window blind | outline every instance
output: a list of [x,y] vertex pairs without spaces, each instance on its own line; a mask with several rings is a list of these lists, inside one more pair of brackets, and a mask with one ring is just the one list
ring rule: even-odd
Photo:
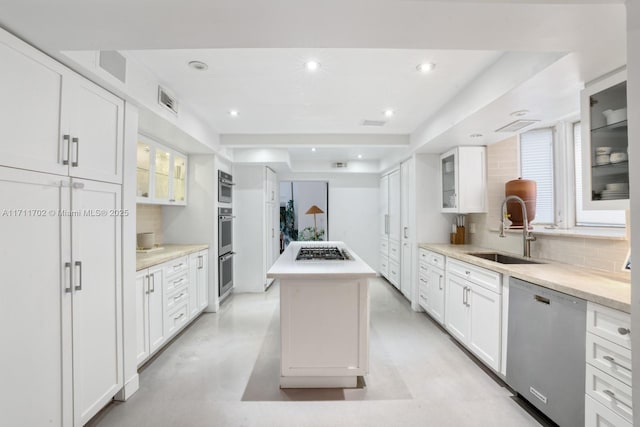
[[534,223],[551,224],[555,223],[554,206],[553,145],[553,130],[550,128],[544,128],[522,133],[520,136],[520,150],[521,174],[523,178],[536,181],[537,186],[536,213]]

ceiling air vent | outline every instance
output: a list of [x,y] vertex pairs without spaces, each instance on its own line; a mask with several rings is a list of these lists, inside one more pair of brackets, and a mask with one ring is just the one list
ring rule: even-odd
[[385,125],[386,123],[385,121],[379,120],[365,120],[362,122],[362,126],[366,126],[381,127]]
[[539,120],[517,120],[515,121],[510,123],[496,130],[495,132],[515,132],[533,124],[539,122]]
[[337,168],[347,168],[347,163],[345,162],[336,162],[335,164],[334,162],[334,167]]
[[158,85],[158,103],[168,109],[172,112],[177,115],[178,113],[178,101],[163,88]]

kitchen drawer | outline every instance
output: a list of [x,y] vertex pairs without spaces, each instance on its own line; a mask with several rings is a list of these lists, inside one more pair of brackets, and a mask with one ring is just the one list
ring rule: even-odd
[[389,249],[389,242],[387,238],[382,238],[380,242],[380,252],[383,254],[388,255]]
[[421,274],[419,276],[419,285],[418,289],[419,295],[419,299],[418,301],[420,306],[426,310],[428,310],[427,306],[428,304],[428,291],[427,280],[425,276]]
[[449,258],[447,261],[447,274],[455,274],[476,284],[486,289],[500,294],[502,293],[501,278],[501,274],[493,271],[470,264]]
[[388,277],[389,271],[389,264],[388,257],[386,256],[382,256],[380,262],[380,274],[385,277]]
[[420,249],[420,263],[424,262],[428,264],[441,269],[445,269],[445,256],[425,249]]
[[391,260],[400,261],[400,243],[398,242],[393,241],[389,241],[389,257]]
[[585,399],[585,427],[632,427],[632,424],[603,405],[586,394]]
[[631,350],[613,343],[601,337],[591,333],[587,333],[586,342],[586,362],[630,386],[632,377]]
[[183,304],[176,307],[172,311],[168,312],[166,322],[166,326],[167,330],[165,334],[168,338],[169,337],[179,330],[187,321],[189,312],[188,307],[188,301]]
[[170,261],[164,263],[164,273],[166,278],[171,278],[182,273],[188,272],[188,256],[183,256],[185,257],[180,257]]
[[398,263],[391,260],[389,262],[389,272],[387,278],[389,281],[397,287],[399,285],[400,281],[400,267]]
[[586,366],[586,393],[591,397],[615,413],[619,415],[628,421],[632,423],[632,390],[629,386],[588,364]]
[[606,339],[631,350],[631,344],[630,315],[620,311],[589,302],[587,309],[587,331],[595,334]]
[[165,295],[171,295],[175,293],[179,289],[188,285],[189,278],[188,272],[184,272],[184,273],[170,277],[165,278],[164,282],[165,286],[164,293],[165,291]]
[[189,291],[188,286],[186,286],[189,282],[185,282],[185,286],[182,286],[173,293],[167,296],[166,305],[166,309],[169,313],[176,307],[188,301],[189,299]]

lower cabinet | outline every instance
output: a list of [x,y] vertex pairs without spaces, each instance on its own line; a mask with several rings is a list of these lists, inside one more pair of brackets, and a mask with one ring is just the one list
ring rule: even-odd
[[445,289],[444,256],[424,249],[420,249],[418,277],[419,277],[419,303],[432,318],[442,325],[444,325],[445,301]]
[[208,250],[202,250],[192,254],[174,259],[138,272],[136,279],[137,358],[138,366],[142,365],[151,356],[192,320],[196,318],[208,304]]
[[[487,365],[497,371],[501,370],[501,274],[455,260],[447,260],[445,327],[452,335],[462,343]],[[463,271],[464,276],[459,275],[458,271]]]

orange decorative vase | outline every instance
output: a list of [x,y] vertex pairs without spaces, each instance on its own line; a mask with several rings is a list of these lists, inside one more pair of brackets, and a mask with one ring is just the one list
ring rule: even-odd
[[[535,181],[519,178],[518,179],[509,181],[505,185],[505,196],[514,195],[520,197],[525,203],[528,221],[530,226],[531,221],[535,218],[536,208],[536,193],[537,189]],[[507,201],[507,211],[512,222],[512,226],[523,227],[523,219],[521,206],[519,202],[515,201]]]

